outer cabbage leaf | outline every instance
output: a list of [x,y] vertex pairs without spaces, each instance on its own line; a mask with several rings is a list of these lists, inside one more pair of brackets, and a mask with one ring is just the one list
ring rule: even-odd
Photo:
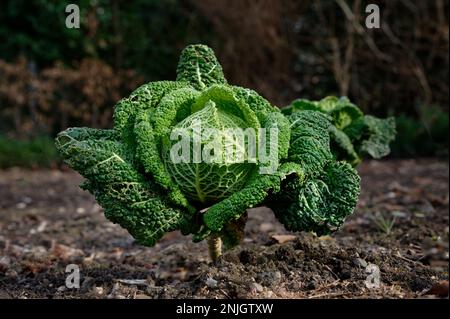
[[157,184],[148,180],[133,167],[134,160],[127,152],[123,144],[115,139],[117,133],[110,130],[96,130],[85,128],[72,128],[57,134],[56,145],[66,163],[76,170],[88,180],[81,186],[92,193],[105,211],[105,216],[113,222],[117,223],[128,230],[133,237],[141,244],[152,246],[162,237],[165,232],[177,229],[183,217],[183,211],[171,205]]
[[355,146],[357,153],[363,155],[367,154],[376,159],[383,157],[390,153],[390,149],[389,144],[394,140],[396,132],[395,123],[395,119],[392,117],[385,119],[381,119],[368,115],[367,115],[353,122],[352,124],[345,128],[344,132],[348,135],[350,139]]
[[257,171],[255,171],[248,181],[244,188],[210,207],[203,215],[203,220],[205,224],[210,231],[217,232],[221,231],[225,225],[231,221],[238,219],[246,210],[246,209],[258,206],[266,199],[269,194],[279,191],[280,183],[280,177],[276,175],[262,175]]
[[317,101],[312,101],[305,99],[296,99],[289,105],[281,109],[281,112],[285,115],[290,115],[294,113],[307,110],[316,111],[322,112],[322,111],[319,107]]
[[202,90],[213,84],[226,84],[227,82],[224,76],[221,65],[219,63],[212,49],[205,45],[196,44],[198,45],[189,45],[182,51],[177,70],[177,81],[190,83],[196,89]]
[[333,119],[333,124],[339,129],[343,129],[357,119],[363,116],[362,111],[346,97],[342,97],[338,99],[334,97],[329,97],[320,101],[319,104],[322,108],[330,111],[326,112],[331,115]]
[[332,124],[329,129],[330,137],[331,148],[334,155],[338,161],[344,160],[353,166],[355,166],[362,160],[356,152],[352,143],[349,137],[342,131],[338,129]]
[[186,118],[191,114],[191,107],[200,96],[200,92],[190,87],[188,87],[175,90],[170,92],[163,97],[154,112],[148,117],[154,129],[156,136],[162,137],[169,134],[174,125]]
[[360,179],[357,173],[347,162],[332,162],[328,163],[318,176],[314,177],[301,178],[293,174],[289,176],[282,184],[280,192],[273,196],[267,205],[272,209],[277,217],[287,230],[294,231],[312,231],[320,235],[328,234],[338,229],[348,215],[352,213],[357,203],[360,189]]
[[267,115],[276,112],[281,112],[278,108],[273,106],[263,97],[253,90],[236,86],[232,86],[233,91],[235,92],[235,96],[239,99],[244,100],[256,114],[256,115],[262,124],[266,119]]
[[159,81],[157,82],[152,82],[142,85],[131,93],[129,97],[121,99],[115,106],[113,118],[114,118],[114,129],[122,133],[127,130],[132,130],[134,125],[135,115],[144,110],[150,110],[158,106],[160,101],[164,95],[174,90],[188,87],[188,84],[184,82],[170,81]]
[[288,160],[300,164],[306,175],[312,174],[312,175],[320,173],[326,163],[332,159],[330,147],[329,129],[330,125],[330,119],[327,115],[317,112],[309,110],[292,114],[289,118],[291,125],[291,139]]
[[282,109],[282,111],[286,116],[296,112],[308,110],[318,111],[329,115],[333,118],[333,123],[337,128],[342,129],[348,125],[353,121],[363,116],[362,111],[346,97],[339,98],[334,96],[330,96],[318,101],[312,101],[305,99],[299,99],[295,100],[288,106]]
[[290,124],[289,120],[285,116],[278,112],[268,113],[263,124],[263,130],[260,136],[261,146],[264,145],[265,147],[263,154],[259,154],[259,161],[258,169],[261,174],[272,174],[276,172],[279,166],[281,161],[287,158],[289,150],[291,133]]

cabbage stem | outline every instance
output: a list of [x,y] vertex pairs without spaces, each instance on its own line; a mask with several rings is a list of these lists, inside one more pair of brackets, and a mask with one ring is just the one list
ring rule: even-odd
[[222,242],[221,238],[218,235],[214,234],[208,238],[208,245],[209,255],[213,263],[216,263],[218,259],[222,254]]

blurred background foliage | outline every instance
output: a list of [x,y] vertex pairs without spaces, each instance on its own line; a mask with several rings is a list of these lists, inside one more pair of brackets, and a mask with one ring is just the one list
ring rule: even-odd
[[[94,0],[68,1],[37,0],[2,0],[0,4],[0,144],[0,167],[16,166],[51,165],[56,159],[51,137],[68,126],[110,127],[114,103],[141,84],[153,80],[174,79],[177,60],[183,47],[191,43],[205,43],[215,49],[229,82],[255,89],[280,108],[298,97],[318,99],[328,95],[347,95],[366,112],[379,116],[396,115],[398,131],[392,155],[398,157],[425,156],[448,156],[448,86],[449,48],[448,0],[415,1],[409,0],[386,0],[382,1],[342,0],[293,1],[283,0]],[[364,22],[366,17],[365,8],[368,3],[378,3],[381,13],[381,29],[366,29]],[[78,3],[81,13],[81,29],[65,28],[65,8],[68,3]]]

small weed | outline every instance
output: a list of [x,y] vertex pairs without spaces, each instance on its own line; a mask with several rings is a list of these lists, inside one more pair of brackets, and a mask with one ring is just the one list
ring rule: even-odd
[[391,218],[386,218],[381,214],[377,213],[373,218],[374,223],[376,224],[379,230],[389,236],[395,224],[396,220],[396,215]]

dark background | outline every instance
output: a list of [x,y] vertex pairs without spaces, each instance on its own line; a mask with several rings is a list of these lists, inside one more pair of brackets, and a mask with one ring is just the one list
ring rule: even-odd
[[[272,0],[150,0],[146,1],[104,0],[62,1],[40,0],[2,0],[0,7],[0,166],[53,166],[59,162],[51,140],[55,134],[69,126],[110,127],[114,103],[144,82],[158,80],[173,80],[180,51],[189,43],[204,43],[214,48],[229,82],[256,90],[280,108],[296,98],[319,99],[328,95],[346,95],[366,112],[379,116],[396,115],[398,132],[391,157],[448,157],[448,131],[449,3],[444,0],[413,1],[409,0],[378,1],[346,0],[294,1]],[[365,8],[368,3],[378,3],[381,13],[381,29],[365,28]],[[73,2],[79,5],[81,13],[81,29],[65,28],[66,5]]]

